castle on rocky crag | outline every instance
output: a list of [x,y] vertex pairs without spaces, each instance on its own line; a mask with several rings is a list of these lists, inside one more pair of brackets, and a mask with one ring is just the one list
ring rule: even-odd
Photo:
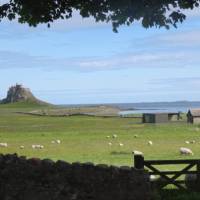
[[8,90],[6,98],[5,98],[2,100],[0,102],[4,104],[8,103],[25,102],[29,102],[41,104],[45,104],[46,103],[38,99],[34,96],[29,88],[22,87],[24,86],[20,84],[16,84],[15,86],[11,86]]

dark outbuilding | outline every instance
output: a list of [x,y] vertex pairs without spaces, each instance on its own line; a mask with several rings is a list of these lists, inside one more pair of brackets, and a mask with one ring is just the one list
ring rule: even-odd
[[188,111],[187,116],[187,122],[189,123],[196,124],[200,124],[200,109],[192,109]]
[[168,113],[144,113],[143,116],[143,123],[167,123],[168,121]]
[[176,121],[180,120],[181,116],[180,118],[180,113],[144,113],[143,116],[143,123],[167,123],[171,121]]

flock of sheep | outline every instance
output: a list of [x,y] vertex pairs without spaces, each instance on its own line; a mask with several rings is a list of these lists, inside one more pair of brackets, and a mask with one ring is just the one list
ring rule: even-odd
[[[191,149],[185,147],[181,147],[179,150],[180,154],[183,155],[194,155]],[[31,145],[32,149],[44,149],[44,145],[38,144],[33,144]],[[113,134],[112,136],[108,136],[105,138],[111,139],[109,138],[116,139],[118,137],[117,134]],[[61,144],[61,142],[58,138],[57,140],[52,140],[51,143],[54,144]],[[191,141],[185,141],[185,144],[193,144],[197,141],[193,140]],[[0,143],[0,147],[8,147],[8,144],[6,143]],[[152,146],[153,144],[153,142],[148,140],[147,145]],[[138,151],[134,151],[134,154],[143,154],[142,152]],[[123,147],[124,145],[124,144],[120,142],[118,143],[119,147]],[[20,149],[24,149],[26,147],[22,145],[21,144]],[[109,142],[108,145],[111,146],[113,145],[113,142]],[[138,135],[134,135],[134,138],[138,138]]]
[[[113,139],[117,139],[115,138],[119,137],[115,134],[113,134],[112,136]],[[124,144],[120,142],[119,145],[121,147],[125,146],[124,145]],[[109,142],[108,145],[111,146],[114,144],[111,142]],[[111,138],[111,136],[108,136],[105,138],[109,138],[107,139]]]
[[[38,144],[33,144],[31,145],[32,149],[44,149],[44,145]],[[51,143],[54,144],[61,144],[61,140],[57,139],[58,140],[52,140]],[[0,147],[4,147],[4,148],[8,147],[8,143],[0,143]],[[26,147],[22,145],[18,148],[23,149]]]
[[[194,154],[191,149],[184,147],[180,147],[179,151],[181,155],[194,155]],[[113,134],[111,138],[111,136],[106,136],[106,138],[111,139],[109,138],[115,139],[119,136],[115,135],[117,134]],[[193,144],[197,142],[194,140],[190,141],[185,141],[185,144]],[[147,144],[147,145],[152,146],[153,144],[153,142],[152,141],[148,141]],[[134,154],[143,154],[142,152],[138,151],[133,151]],[[119,145],[121,147],[125,146],[124,145],[124,144],[120,142]],[[109,142],[108,145],[111,146],[114,144],[111,142]],[[138,135],[134,135],[134,138],[138,138]]]

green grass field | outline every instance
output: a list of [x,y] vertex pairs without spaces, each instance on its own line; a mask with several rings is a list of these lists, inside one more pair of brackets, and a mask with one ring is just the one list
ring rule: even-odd
[[[33,116],[15,113],[21,111],[29,111],[38,107],[35,105],[30,105],[17,104],[9,106],[0,105],[0,142],[8,142],[8,148],[0,147],[0,153],[15,153],[29,157],[33,157],[48,158],[56,160],[61,159],[70,162],[85,162],[104,163],[110,165],[126,165],[133,166],[133,158],[132,151],[136,150],[144,152],[145,159],[171,159],[200,158],[200,128],[196,125],[190,125],[184,122],[157,125],[153,124],[142,124],[139,119],[127,118],[109,118],[97,117],[79,116],[63,117]],[[181,156],[179,152],[179,147],[188,147],[194,152],[194,156]],[[44,145],[44,149],[32,149],[31,144],[39,144]],[[52,144],[51,141],[57,139],[61,140],[61,144]],[[186,140],[190,141],[195,140],[196,144],[185,144]],[[106,137],[114,134],[118,136],[116,139]],[[152,147],[147,144],[150,139],[153,143]],[[124,147],[120,147],[119,143],[123,143]],[[26,148],[20,149],[21,144]],[[107,143],[112,142],[112,147]],[[138,134],[138,138],[133,137]],[[174,166],[170,168],[178,168]]]
[[[81,162],[87,162],[102,163],[118,165],[133,165],[132,152],[134,150],[138,150],[143,152],[146,159],[170,159],[193,158],[200,158],[200,128],[196,125],[189,125],[185,123],[177,123],[154,125],[156,124],[141,124],[139,119],[125,118],[114,118],[92,117],[84,116],[62,117],[50,117],[46,116],[42,117],[19,114],[14,112],[33,108],[20,106],[10,107],[0,106],[0,142],[7,142],[9,146],[6,148],[0,148],[1,153],[16,153],[30,157],[50,158],[55,160],[60,159],[66,160],[70,162],[80,161]],[[190,147],[194,153],[194,156],[180,156],[179,151],[180,147]],[[41,144],[45,146],[45,148],[41,150],[36,150],[31,148],[31,144]],[[60,139],[62,143],[59,145],[51,144],[51,140]],[[195,140],[196,144],[185,144],[185,140]],[[111,136],[116,133],[118,137],[114,139],[106,137]],[[149,140],[153,141],[152,147],[147,144]],[[24,145],[25,149],[19,149],[20,145]],[[124,143],[123,147],[119,147],[119,143]],[[133,136],[138,134],[138,139]],[[107,145],[111,142],[112,146]]]

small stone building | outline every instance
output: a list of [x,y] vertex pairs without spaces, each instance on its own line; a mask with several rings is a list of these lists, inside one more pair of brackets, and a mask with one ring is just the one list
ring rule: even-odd
[[174,121],[179,121],[181,118],[180,113],[144,113],[143,116],[143,123],[166,123]]
[[187,116],[187,122],[189,123],[196,124],[200,124],[200,109],[192,109],[188,111]]
[[168,113],[144,113],[143,116],[143,123],[167,123],[168,121]]

